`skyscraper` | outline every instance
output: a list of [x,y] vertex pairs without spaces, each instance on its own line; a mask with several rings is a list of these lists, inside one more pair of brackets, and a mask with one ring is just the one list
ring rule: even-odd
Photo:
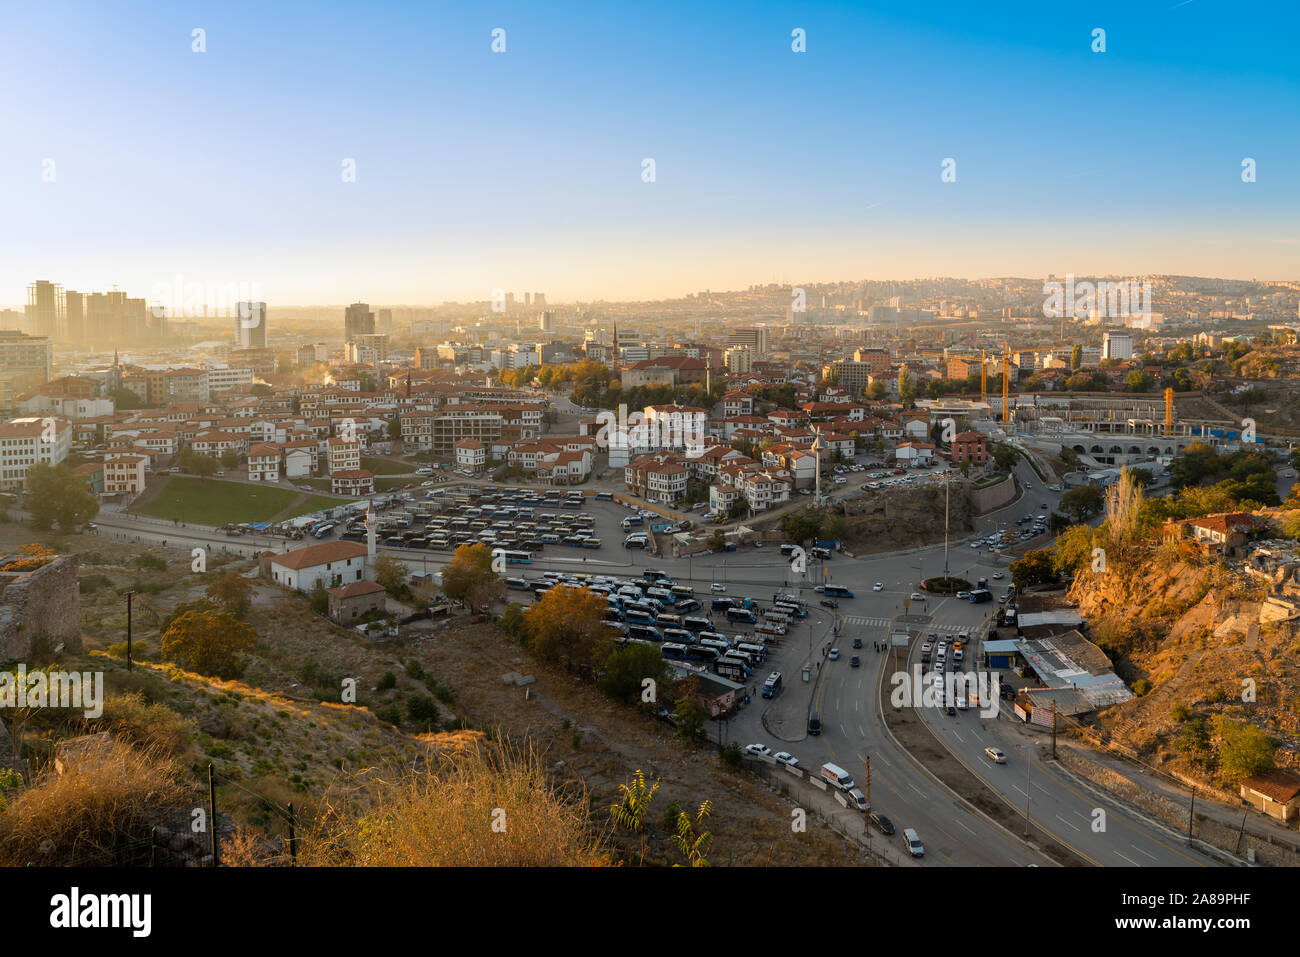
[[59,284],[41,280],[27,286],[28,298],[26,313],[29,333],[35,336],[43,336],[52,341],[61,336],[63,321],[63,302],[62,289]]
[[267,349],[267,319],[266,302],[238,302],[235,323],[235,343],[239,348],[252,349]]
[[86,343],[85,312],[84,295],[75,291],[67,290],[64,294],[64,307],[65,339],[70,343],[79,345]]
[[544,333],[553,333],[555,324],[555,313],[552,311],[544,311],[539,314],[538,322],[539,330]]
[[345,339],[350,340],[358,336],[376,334],[375,315],[370,309],[368,304],[358,302],[347,307],[345,314]]

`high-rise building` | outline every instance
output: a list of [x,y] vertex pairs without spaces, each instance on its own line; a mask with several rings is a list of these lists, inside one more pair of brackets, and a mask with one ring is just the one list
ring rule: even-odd
[[28,332],[35,336],[43,336],[53,341],[61,336],[63,323],[63,301],[62,288],[59,284],[41,280],[27,286],[28,298],[26,312]]
[[147,311],[145,299],[128,299],[126,292],[115,290],[107,293],[91,293],[83,295],[85,338],[87,342],[98,347],[108,347],[136,339],[145,331]]
[[375,314],[366,303],[357,302],[348,306],[345,312],[345,340],[351,340],[363,335],[372,335],[376,333],[375,322]]
[[766,355],[770,352],[769,331],[766,326],[758,326],[733,329],[728,335],[728,346],[747,346],[756,357]]
[[1105,332],[1103,336],[1101,359],[1111,359],[1124,360],[1131,359],[1133,355],[1133,338],[1130,333],[1114,332]]
[[555,313],[552,311],[544,311],[539,314],[538,323],[540,331],[544,333],[550,333],[554,331],[555,325]]
[[65,327],[64,338],[67,342],[80,345],[86,343],[85,312],[84,295],[75,291],[67,290],[64,294],[64,323]]
[[235,343],[239,348],[254,349],[267,349],[267,318],[266,303],[249,301],[236,303],[235,334]]
[[394,330],[393,309],[379,309],[377,312],[377,332],[382,334],[391,335]]
[[543,307],[546,305],[546,301],[544,293],[538,292],[533,293],[533,301],[532,303],[534,307]]
[[747,374],[752,371],[753,361],[753,353],[748,346],[741,345],[728,348],[725,354],[727,371],[733,374]]

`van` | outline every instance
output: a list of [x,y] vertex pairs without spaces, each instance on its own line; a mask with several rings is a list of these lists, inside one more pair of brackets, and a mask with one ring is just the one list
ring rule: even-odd
[[832,763],[822,764],[820,771],[822,778],[839,789],[847,792],[853,790],[856,786],[852,778],[839,766]]
[[851,806],[855,807],[859,810],[865,812],[869,810],[869,806],[866,799],[865,795],[861,789],[855,787],[846,792]]
[[923,857],[925,853],[924,847],[916,831],[911,828],[905,828],[903,832],[904,841],[907,847],[909,854],[914,857]]

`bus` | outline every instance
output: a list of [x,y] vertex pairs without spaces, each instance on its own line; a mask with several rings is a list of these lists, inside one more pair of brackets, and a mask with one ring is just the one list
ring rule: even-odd
[[726,611],[727,619],[732,622],[736,622],[754,624],[757,620],[753,612],[749,609],[733,607],[729,607]]
[[501,549],[498,554],[505,560],[507,564],[528,564],[532,562],[532,556],[530,552]]
[[638,638],[657,643],[662,642],[663,638],[659,631],[651,626],[639,624],[630,624],[628,630],[629,637]]
[[824,589],[824,594],[828,597],[833,597],[854,598],[854,593],[846,587],[841,585],[827,584]]
[[742,681],[747,675],[747,670],[743,662],[723,656],[717,659],[714,664],[714,670],[719,676],[738,681]]
[[708,618],[687,616],[682,620],[682,624],[687,628],[696,632],[702,632],[711,630],[712,624]]
[[688,599],[694,596],[694,590],[692,586],[681,584],[674,584],[669,590],[671,595],[676,599],[686,598]]
[[687,647],[681,644],[670,642],[666,642],[660,645],[660,649],[665,659],[686,660],[687,656]]
[[762,695],[765,698],[771,698],[780,692],[782,685],[782,675],[778,672],[774,672],[769,675],[764,684]]
[[786,635],[786,628],[778,623],[774,622],[765,622],[756,626],[755,630],[756,634],[762,635],[771,638],[778,638]]
[[719,657],[719,651],[710,647],[694,645],[686,647],[686,659],[692,661],[696,661],[704,663],[708,665],[713,665]]
[[791,619],[789,614],[776,609],[770,609],[764,612],[765,621],[785,627],[788,627]]
[[735,650],[747,654],[754,660],[760,662],[766,659],[767,655],[767,648],[759,644],[741,642],[735,646]]
[[701,638],[697,641],[699,646],[713,649],[719,656],[731,650],[730,643],[724,639],[714,638]]
[[993,597],[989,588],[971,590],[969,601],[972,603],[991,602]]

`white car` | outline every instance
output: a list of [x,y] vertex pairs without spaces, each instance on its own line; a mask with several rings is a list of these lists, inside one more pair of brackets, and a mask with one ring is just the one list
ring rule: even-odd
[[914,601],[924,601],[924,596],[917,592],[912,592],[909,600]]
[[713,592],[726,592],[726,585],[724,584],[715,582],[711,584],[710,589]]
[[838,648],[831,648],[828,655],[829,660],[835,661],[839,659],[839,652]]
[[763,744],[755,743],[746,746],[744,750],[746,754],[756,755],[771,756],[772,753],[770,748]]
[[876,582],[873,587],[873,591],[878,592],[883,591],[883,583],[880,582]]
[[816,585],[813,590],[817,593],[824,593],[825,589],[825,585]]
[[788,752],[782,751],[776,753],[774,757],[776,761],[791,767],[799,767],[798,759]]

